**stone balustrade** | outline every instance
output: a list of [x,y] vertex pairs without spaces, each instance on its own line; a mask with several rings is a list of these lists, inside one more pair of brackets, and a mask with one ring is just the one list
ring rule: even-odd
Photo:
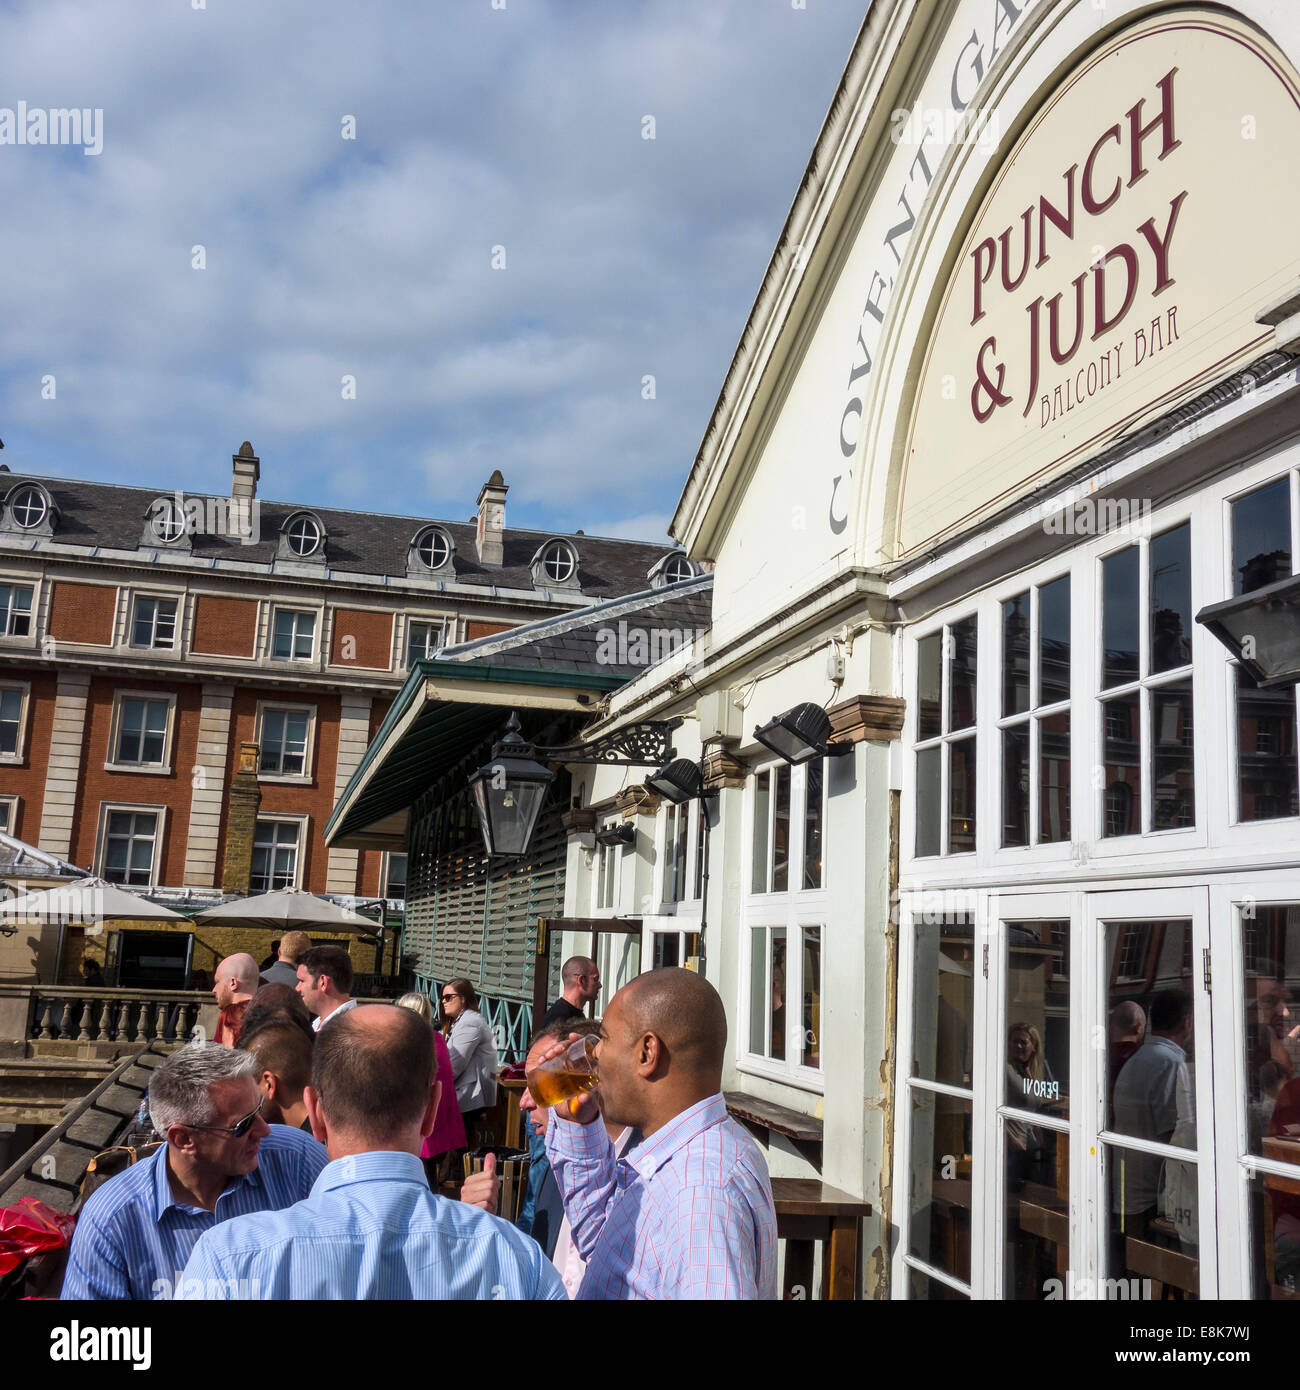
[[210,1037],[215,1020],[215,1002],[210,992],[25,984],[0,986],[0,1041],[22,1045],[30,1052],[44,1051],[51,1044],[73,1044],[91,1048],[100,1056],[105,1048],[156,1041],[185,1043],[196,1035]]

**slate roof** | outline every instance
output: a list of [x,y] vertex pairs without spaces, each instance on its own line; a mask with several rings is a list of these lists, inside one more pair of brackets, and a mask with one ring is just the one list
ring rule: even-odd
[[[191,539],[191,555],[267,566],[276,559],[281,527],[290,516],[305,509],[319,518],[326,531],[325,564],[329,571],[406,578],[408,550],[417,533],[432,523],[444,528],[455,542],[454,574],[441,576],[465,585],[534,591],[530,561],[541,545],[550,537],[563,535],[578,551],[581,594],[601,599],[644,588],[650,570],[660,558],[679,549],[672,542],[655,543],[509,527],[503,529],[503,565],[482,567],[476,559],[475,523],[342,510],[260,499],[260,541],[245,546],[235,537],[195,534]],[[59,513],[52,540],[58,544],[137,551],[149,508],[156,498],[173,495],[153,489],[0,472],[0,499],[21,482],[40,483],[51,495]],[[185,491],[186,499],[222,495]],[[302,574],[306,566],[297,561],[293,572]],[[556,596],[572,590],[555,589]]]
[[662,588],[644,590],[573,613],[538,620],[503,633],[441,649],[437,658],[440,663],[456,661],[539,672],[592,673],[630,680],[710,627],[713,575],[707,574]]

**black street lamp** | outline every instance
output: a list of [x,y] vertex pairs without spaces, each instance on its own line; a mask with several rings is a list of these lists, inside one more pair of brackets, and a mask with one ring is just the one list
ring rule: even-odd
[[1300,684],[1300,574],[1268,585],[1236,598],[1207,606],[1196,614],[1196,621],[1204,625],[1240,662],[1259,687],[1266,688]]
[[491,760],[469,778],[485,846],[487,854],[520,856],[525,853],[555,774],[534,759],[535,747],[521,737],[518,715],[511,713],[505,736],[495,744]]
[[790,764],[797,765],[818,757],[839,755],[850,751],[848,744],[830,744],[832,728],[830,719],[825,710],[814,703],[802,703],[775,717],[766,724],[755,729],[754,735],[757,740]]

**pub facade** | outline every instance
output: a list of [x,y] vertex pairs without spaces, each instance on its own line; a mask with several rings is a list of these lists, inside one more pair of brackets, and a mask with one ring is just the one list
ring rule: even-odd
[[1295,660],[1300,512],[1300,292],[1294,152],[1300,132],[1300,10],[1267,2],[1224,6],[962,0],[871,5],[685,485],[670,531],[694,561],[713,568],[712,627],[609,696],[585,738],[676,718],[675,755],[699,768],[699,792],[674,803],[624,768],[571,766],[574,801],[602,832],[631,821],[633,837],[570,843],[565,912],[576,919],[640,920],[640,937],[600,936],[610,983],[656,965],[694,964],[722,991],[731,1027],[723,1089],[765,1143],[773,1175],[817,1177],[872,1204],[859,1262],[866,1296],[925,1299],[1290,1298],[1300,1296],[1300,816],[1295,686],[1273,676]]

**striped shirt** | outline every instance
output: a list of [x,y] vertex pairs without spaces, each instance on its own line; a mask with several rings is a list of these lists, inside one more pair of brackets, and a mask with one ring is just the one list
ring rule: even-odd
[[167,1145],[104,1184],[89,1197],[77,1221],[61,1295],[63,1299],[151,1299],[175,1297],[182,1272],[200,1235],[230,1218],[290,1206],[305,1196],[329,1159],[324,1147],[307,1133],[274,1123],[258,1148],[258,1166],[250,1173],[230,1178],[212,1212],[177,1201],[172,1192],[166,1168]]
[[588,1265],[577,1296],[582,1299],[773,1299],[777,1298],[776,1217],[766,1165],[756,1142],[727,1115],[722,1094],[715,1094],[681,1113],[619,1160],[602,1124],[581,1125],[562,1119],[557,1109],[547,1132],[547,1154],[560,1186],[576,1249]]
[[308,1198],[285,1210],[224,1223],[199,1240],[185,1271],[186,1288],[205,1289],[207,1297],[266,1299],[567,1299],[561,1280],[537,1243],[497,1216],[431,1192],[420,1159],[408,1152],[380,1151],[345,1156],[329,1163],[317,1179]]

